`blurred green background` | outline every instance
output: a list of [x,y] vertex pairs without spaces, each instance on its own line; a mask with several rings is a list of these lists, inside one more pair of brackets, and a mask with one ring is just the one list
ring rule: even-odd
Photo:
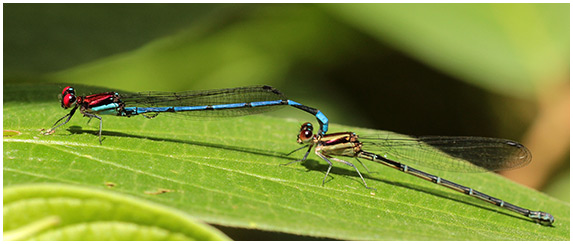
[[[569,4],[4,4],[4,83],[32,83],[43,82],[84,84],[133,91],[157,90],[166,91],[196,90],[262,84],[272,85],[287,94],[290,99],[322,110],[333,123],[387,130],[412,135],[464,135],[508,138],[523,142],[533,152],[533,161],[528,167],[503,174],[519,182],[569,202],[569,65]],[[313,118],[291,109],[284,109],[272,114],[314,122]],[[225,230],[234,240],[245,234],[252,240],[252,234],[229,228]],[[60,105],[54,93],[54,106]],[[329,132],[337,132],[334,124]],[[298,129],[293,127],[293,139]]]

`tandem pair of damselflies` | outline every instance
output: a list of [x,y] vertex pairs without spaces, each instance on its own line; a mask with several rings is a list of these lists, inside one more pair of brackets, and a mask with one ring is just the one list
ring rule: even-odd
[[[178,113],[194,116],[216,117],[239,116],[265,112],[282,105],[289,105],[315,115],[320,125],[319,133],[313,134],[312,124],[306,123],[302,125],[298,138],[299,143],[308,145],[308,150],[302,159],[288,163],[305,161],[314,146],[316,154],[328,163],[329,167],[323,180],[323,184],[332,167],[332,160],[345,164],[354,168],[368,189],[366,182],[356,166],[349,162],[335,157],[340,156],[354,157],[366,168],[358,158],[370,160],[474,197],[525,216],[543,225],[551,225],[555,218],[549,213],[526,209],[425,172],[410,167],[398,161],[422,163],[426,165],[434,164],[438,167],[470,172],[491,171],[513,168],[528,164],[532,156],[525,146],[513,141],[494,138],[472,137],[439,137],[397,138],[383,137],[358,139],[358,135],[352,132],[325,134],[328,130],[328,120],[324,114],[318,110],[287,99],[281,92],[269,86],[254,86],[227,89],[183,92],[146,92],[131,94],[121,94],[117,92],[109,92],[85,96],[77,96],[73,87],[66,87],[61,94],[61,106],[66,109],[73,108],[69,113],[57,121],[47,133],[52,134],[56,128],[68,123],[78,108],[85,117],[100,119],[99,135],[100,143],[103,121],[99,115],[112,115],[129,117],[141,114],[150,119],[161,113]],[[410,148],[409,152],[401,154],[399,148]],[[373,152],[388,150],[381,155]],[[448,158],[447,163],[439,161],[444,158]],[[369,146],[373,147],[372,151],[365,149]]]
[[268,86],[255,86],[213,90],[178,92],[151,92],[129,93],[108,92],[84,96],[77,96],[74,88],[69,86],[62,91],[61,98],[61,106],[65,109],[72,108],[69,113],[57,121],[45,134],[51,134],[59,127],[69,122],[77,109],[86,117],[95,118],[100,121],[99,134],[100,145],[102,141],[101,135],[102,133],[103,121],[100,115],[112,115],[126,117],[141,115],[147,118],[153,118],[161,113],[174,113],[197,117],[227,117],[248,115],[270,111],[279,106],[292,106],[314,115],[321,126],[320,133],[325,134],[328,130],[328,119],[321,111],[287,99],[285,95],[275,88]]

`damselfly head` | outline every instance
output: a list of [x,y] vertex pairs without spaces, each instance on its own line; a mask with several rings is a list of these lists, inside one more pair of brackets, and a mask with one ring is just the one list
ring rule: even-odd
[[71,94],[75,95],[75,89],[73,87],[69,86],[67,86],[67,87],[63,89],[62,94],[62,96],[66,94]]
[[70,86],[69,86],[65,88],[64,89],[62,92],[60,100],[61,100],[61,104],[62,108],[66,109],[72,107],[76,102],[77,101],[74,88]]
[[310,142],[313,138],[314,134],[313,133],[313,125],[309,122],[307,122],[302,124],[299,135],[297,137],[297,142],[300,144],[306,143]]

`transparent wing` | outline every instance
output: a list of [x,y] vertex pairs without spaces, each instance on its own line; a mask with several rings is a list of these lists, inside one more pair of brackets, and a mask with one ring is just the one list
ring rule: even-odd
[[[127,107],[186,107],[215,105],[244,103],[270,101],[286,100],[286,96],[276,89],[269,86],[252,86],[250,87],[244,87],[225,89],[197,91],[175,92],[155,92],[121,93],[121,100],[125,103]],[[275,109],[282,108],[282,106],[262,106],[260,107],[239,107],[231,109],[215,110],[188,111],[174,114],[200,118],[200,119],[209,118],[236,116],[240,116],[267,112]]]
[[527,148],[518,142],[504,139],[480,137],[461,137],[439,136],[411,137],[390,133],[382,135],[359,137],[363,144],[363,150],[368,152],[375,153],[393,160],[406,164],[412,164],[446,171],[465,172],[473,172],[496,171],[521,167],[528,164],[531,160],[531,154]]

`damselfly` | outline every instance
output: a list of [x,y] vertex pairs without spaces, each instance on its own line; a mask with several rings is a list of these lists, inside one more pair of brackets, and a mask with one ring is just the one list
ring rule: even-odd
[[[415,169],[398,161],[413,163],[417,163],[421,165],[433,164],[437,168],[468,172],[491,171],[519,167],[529,163],[531,159],[531,154],[527,148],[521,144],[513,141],[495,138],[475,137],[420,137],[416,138],[402,137],[379,136],[374,138],[359,138],[354,132],[345,132],[320,135],[313,134],[313,127],[311,123],[303,123],[297,139],[297,143],[309,145],[298,149],[309,147],[303,159],[287,163],[301,162],[306,160],[312,148],[315,147],[315,153],[329,164],[323,183],[323,185],[332,167],[332,160],[343,163],[354,168],[367,188],[372,189],[368,187],[363,177],[354,164],[333,156],[342,156],[353,157],[364,166],[358,158],[370,160],[454,190],[528,217],[534,221],[543,225],[551,225],[554,221],[554,217],[549,213],[529,210],[506,202],[502,200],[431,174]],[[368,151],[371,150],[383,151],[382,155]]]
[[[146,92],[121,94],[117,92],[108,92],[84,96],[77,96],[75,89],[70,86],[63,89],[61,96],[61,106],[65,109],[71,108],[70,112],[55,123],[45,134],[51,134],[59,127],[69,122],[77,109],[86,117],[100,119],[99,134],[100,145],[103,123],[103,119],[98,115],[113,115],[127,117],[142,115],[147,118],[153,118],[161,113],[178,113],[190,116],[207,117],[219,117],[240,116],[266,112],[283,105],[292,106],[312,114],[316,117],[321,127],[319,134],[325,134],[328,129],[328,119],[321,111],[287,99],[283,93],[272,87],[266,86],[255,86],[213,90],[178,92]],[[65,121],[58,124],[61,120]]]

